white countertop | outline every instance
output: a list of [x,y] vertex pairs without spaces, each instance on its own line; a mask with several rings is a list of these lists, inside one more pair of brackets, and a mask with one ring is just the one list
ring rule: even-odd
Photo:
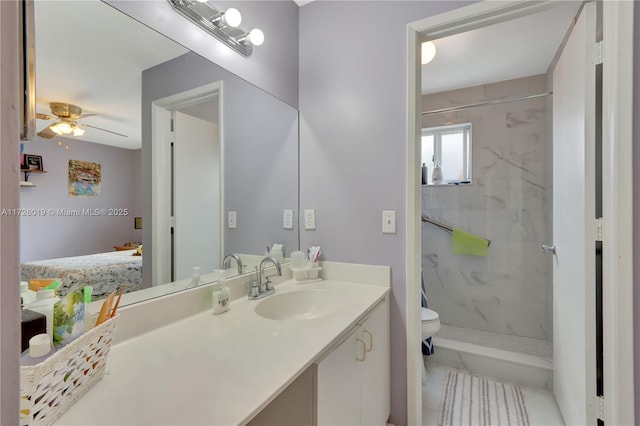
[[197,314],[143,334],[113,346],[107,364],[107,374],[55,423],[61,425],[95,425],[99,424],[122,425],[186,425],[190,424],[225,425],[245,424],[257,414],[348,330],[391,289],[387,286],[333,280],[302,284],[287,281],[276,287],[276,294],[303,289],[321,288],[335,295],[339,308],[334,312],[321,318],[300,320],[271,320],[260,317],[254,311],[255,305],[265,299],[250,301],[243,298],[232,302],[229,312],[214,316],[211,310]]

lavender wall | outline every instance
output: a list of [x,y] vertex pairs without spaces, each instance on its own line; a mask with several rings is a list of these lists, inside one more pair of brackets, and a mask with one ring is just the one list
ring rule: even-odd
[[[300,209],[315,209],[317,230],[301,232],[301,248],[320,243],[323,248],[323,259],[357,263],[391,265],[392,271],[391,324],[391,422],[400,425],[407,423],[406,391],[405,274],[405,191],[407,58],[406,45],[408,23],[466,5],[466,2],[358,1],[317,1],[300,8],[300,102]],[[397,210],[397,234],[381,234],[381,210]]]
[[191,23],[173,10],[167,1],[142,1],[104,0],[109,4],[212,61],[229,71],[270,93],[296,108],[298,104],[298,8],[293,1],[223,1],[214,3],[222,8],[235,7],[242,13],[242,23],[240,27],[247,31],[257,26],[265,33],[265,41],[263,45],[255,48],[253,54],[248,58],[244,58]]
[[[24,209],[45,209],[48,213],[44,216],[23,216],[20,222],[20,261],[26,261],[55,258],[113,251],[113,246],[135,240],[134,217],[141,216],[139,198],[140,150],[132,150],[108,146],[74,139],[58,138],[48,140],[39,138],[37,142],[25,145],[25,153],[43,156],[43,164],[46,174],[31,174],[29,180],[38,186],[20,188],[20,207]],[[96,197],[72,197],[68,195],[68,163],[70,159],[100,163],[102,175],[101,195]],[[48,210],[107,209],[107,215],[89,216],[64,216]],[[109,209],[127,209],[128,215],[108,215]],[[64,150],[64,144],[69,144],[69,150]],[[57,145],[58,139],[63,143],[62,147]]]

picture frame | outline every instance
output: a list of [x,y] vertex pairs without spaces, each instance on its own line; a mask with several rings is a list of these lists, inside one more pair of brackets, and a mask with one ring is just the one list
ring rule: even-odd
[[134,217],[134,229],[142,229],[142,217]]
[[41,155],[24,154],[24,169],[32,171],[43,171],[43,160]]

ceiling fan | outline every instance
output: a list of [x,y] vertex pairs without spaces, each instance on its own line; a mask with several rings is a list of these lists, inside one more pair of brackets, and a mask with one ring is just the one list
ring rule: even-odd
[[124,137],[128,136],[109,130],[78,122],[79,119],[95,115],[96,114],[82,114],[82,108],[73,104],[58,102],[51,102],[49,105],[53,115],[40,113],[35,114],[37,118],[43,120],[57,120],[38,133],[38,136],[48,139],[58,136],[66,135],[81,136],[85,133],[85,127],[91,128]]

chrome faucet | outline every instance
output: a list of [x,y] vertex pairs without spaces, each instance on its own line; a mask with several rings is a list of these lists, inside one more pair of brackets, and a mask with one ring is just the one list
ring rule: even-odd
[[238,274],[241,275],[244,273],[244,266],[242,261],[240,257],[236,254],[229,254],[224,257],[223,264],[223,269],[227,269],[230,267],[231,259],[233,259],[236,261],[237,265]]
[[276,292],[270,280],[270,276],[266,276],[263,283],[264,268],[267,263],[271,263],[276,267],[276,276],[281,276],[281,267],[279,261],[272,257],[264,257],[260,263],[257,272],[257,279],[249,283],[250,287],[248,297],[250,300],[254,300],[262,298],[274,293]]

